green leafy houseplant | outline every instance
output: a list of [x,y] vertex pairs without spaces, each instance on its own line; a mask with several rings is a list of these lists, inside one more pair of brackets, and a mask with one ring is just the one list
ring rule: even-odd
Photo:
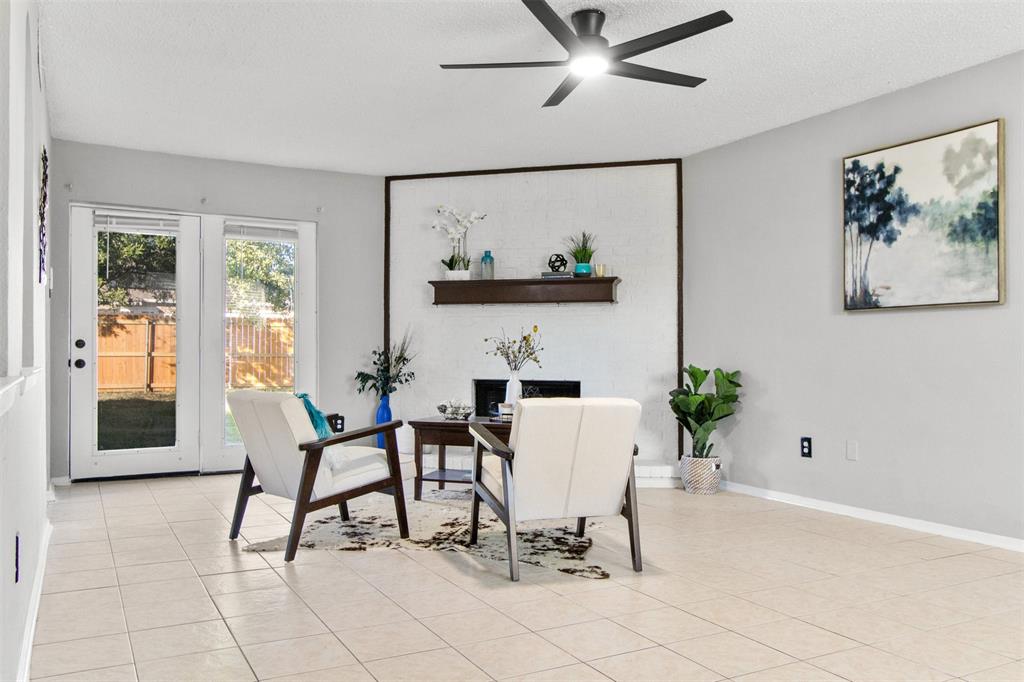
[[388,396],[397,391],[398,386],[411,383],[415,378],[415,373],[407,369],[415,356],[410,352],[411,338],[407,332],[400,342],[392,344],[390,348],[378,348],[372,351],[372,372],[359,371],[355,377],[358,384],[358,392],[362,393],[371,390],[379,396]]
[[446,266],[448,270],[452,271],[461,270],[470,270],[471,260],[469,257],[454,252],[448,259],[442,259],[441,263]]
[[716,429],[718,422],[734,414],[734,406],[739,403],[738,392],[740,371],[726,372],[719,368],[714,370],[715,386],[714,392],[701,393],[700,389],[710,374],[709,370],[702,369],[691,364],[684,369],[688,381],[684,382],[684,386],[670,392],[670,405],[677,419],[691,436],[693,441],[693,458],[710,458],[713,445],[709,441],[710,436]]
[[576,262],[581,264],[590,263],[595,251],[595,246],[596,240],[594,234],[583,231],[578,235],[574,235],[568,238],[567,243],[570,253]]

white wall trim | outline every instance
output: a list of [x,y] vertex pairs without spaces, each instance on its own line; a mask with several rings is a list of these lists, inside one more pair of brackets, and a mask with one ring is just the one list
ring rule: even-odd
[[22,375],[25,379],[25,384],[22,393],[25,393],[36,385],[42,375],[42,366],[23,368]]
[[649,464],[637,463],[635,466],[636,484],[638,488],[675,488],[679,487],[679,480],[676,467],[668,464]]
[[22,640],[22,650],[19,659],[17,680],[29,680],[31,656],[35,629],[40,603],[44,579],[49,544],[53,529],[52,524],[47,520],[43,529],[40,540],[41,544],[31,594],[29,600],[24,633]]
[[20,375],[0,377],[0,417],[15,404],[16,398],[24,392],[25,377]]
[[51,478],[51,487],[64,487],[69,486],[72,484],[71,480],[69,476],[62,477],[55,477]]
[[680,488],[680,482],[678,478],[660,477],[641,477],[637,476],[636,483],[637,488]]
[[813,498],[751,486],[730,481],[723,481],[723,488],[729,491],[777,501],[827,512],[928,533],[992,546],[1024,553],[1024,539],[1020,539],[937,523]]

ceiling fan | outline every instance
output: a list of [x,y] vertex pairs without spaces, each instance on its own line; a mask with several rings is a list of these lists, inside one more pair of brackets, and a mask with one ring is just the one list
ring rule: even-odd
[[641,80],[695,88],[707,79],[634,64],[624,60],[716,28],[732,21],[732,17],[723,10],[641,37],[612,46],[600,35],[606,15],[599,9],[585,9],[574,12],[571,17],[575,32],[558,16],[545,0],[522,0],[525,5],[569,54],[566,60],[523,62],[469,64],[441,64],[442,69],[524,68],[569,66],[570,72],[542,106],[557,106],[587,77],[603,73]]

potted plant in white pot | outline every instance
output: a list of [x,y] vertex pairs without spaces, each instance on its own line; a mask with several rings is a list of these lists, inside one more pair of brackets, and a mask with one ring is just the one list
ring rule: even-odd
[[441,205],[436,210],[437,215],[441,217],[432,224],[432,229],[445,232],[450,243],[452,251],[450,257],[440,261],[446,267],[445,276],[446,280],[470,280],[470,272],[471,260],[468,255],[468,251],[466,241],[469,228],[487,216],[476,211],[466,214],[449,206]]
[[692,365],[683,369],[687,379],[683,386],[670,392],[670,405],[677,419],[691,436],[693,446],[692,455],[680,458],[680,474],[686,492],[698,494],[714,494],[718,490],[721,479],[721,464],[719,458],[710,456],[714,445],[708,441],[720,421],[734,414],[734,406],[739,402],[738,393],[740,371],[726,372],[719,368],[714,370],[715,392],[700,393],[700,389],[711,372]]

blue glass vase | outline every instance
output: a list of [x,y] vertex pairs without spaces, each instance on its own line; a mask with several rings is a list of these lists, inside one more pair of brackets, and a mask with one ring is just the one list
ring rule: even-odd
[[[390,395],[381,395],[380,402],[376,414],[376,424],[386,423],[392,420],[392,414],[389,401]],[[377,435],[377,448],[385,449],[385,435],[382,433]]]

